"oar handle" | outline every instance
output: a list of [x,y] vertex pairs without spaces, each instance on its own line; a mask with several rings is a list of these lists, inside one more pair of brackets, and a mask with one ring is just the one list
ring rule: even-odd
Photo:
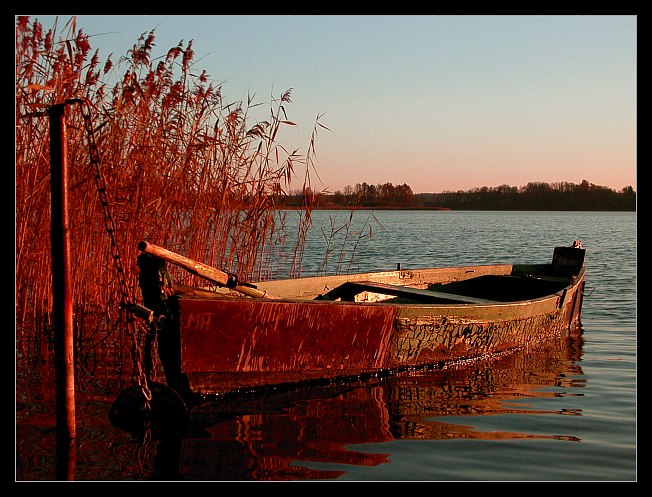
[[232,286],[233,280],[233,276],[225,272],[202,263],[193,260],[164,248],[145,241],[138,242],[138,249],[142,252],[159,258],[165,261],[179,266],[191,273],[206,279],[223,287],[229,287],[243,294],[257,298],[270,298],[265,292],[261,291],[250,285],[236,283]]

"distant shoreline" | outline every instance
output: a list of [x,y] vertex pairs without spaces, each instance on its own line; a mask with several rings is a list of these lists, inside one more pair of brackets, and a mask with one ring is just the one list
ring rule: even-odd
[[[326,206],[322,206],[314,207],[310,210],[344,210],[348,211],[353,210],[437,210],[450,211],[454,209],[443,207],[425,207],[421,206],[409,207],[379,206],[347,206],[330,205]],[[275,210],[305,210],[300,206],[276,206]]]
[[[366,211],[371,210],[418,211],[456,211],[460,212],[475,211],[503,211],[526,212],[619,212],[636,212],[636,209],[632,210],[626,209],[533,209],[507,209],[503,208],[497,209],[454,209],[446,207],[426,207],[422,206],[408,207],[374,206],[357,206],[353,207],[341,206],[321,206],[311,208],[312,211]],[[273,210],[306,210],[299,206],[277,206]]]

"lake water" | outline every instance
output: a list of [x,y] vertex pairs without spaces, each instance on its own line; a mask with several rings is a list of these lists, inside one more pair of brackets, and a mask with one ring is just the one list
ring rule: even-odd
[[[368,271],[454,265],[549,261],[554,247],[580,239],[587,250],[586,294],[582,314],[583,336],[578,340],[554,343],[540,349],[455,369],[405,374],[354,385],[334,385],[264,396],[206,403],[191,409],[187,432],[176,438],[136,436],[111,425],[107,415],[120,390],[117,381],[96,374],[77,387],[77,436],[67,478],[78,481],[322,481],[326,482],[413,481],[637,481],[637,213],[593,212],[357,211],[350,224],[348,211],[316,211],[306,250],[302,274]],[[16,379],[16,482],[56,480],[53,368],[26,366],[25,349],[17,348]]]

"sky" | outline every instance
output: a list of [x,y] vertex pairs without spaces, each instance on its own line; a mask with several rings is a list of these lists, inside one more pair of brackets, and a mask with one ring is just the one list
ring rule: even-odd
[[[169,49],[192,40],[196,73],[206,70],[210,78],[221,85],[225,100],[246,102],[251,93],[256,101],[267,104],[291,88],[293,102],[287,106],[288,118],[298,126],[285,129],[278,141],[305,154],[317,118],[329,131],[319,129],[316,145],[316,173],[310,174],[313,190],[334,192],[359,183],[409,185],[414,193],[436,193],[506,185],[520,187],[532,182],[588,182],[618,190],[630,186],[637,190],[637,15],[146,15],[76,15],[77,27],[90,35],[91,48],[99,50],[100,62],[110,55],[115,64],[136,43],[141,34],[154,30],[156,45],[153,56],[164,56]],[[56,16],[29,15],[50,29]],[[59,33],[72,15],[59,15]]]

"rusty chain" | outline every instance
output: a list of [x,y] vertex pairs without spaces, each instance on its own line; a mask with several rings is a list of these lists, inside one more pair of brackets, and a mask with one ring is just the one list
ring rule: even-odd
[[100,202],[102,206],[104,218],[104,225],[110,239],[111,254],[116,271],[118,275],[119,283],[123,301],[122,306],[128,309],[135,303],[129,290],[118,244],[115,237],[116,225],[113,217],[111,213],[105,179],[101,171],[99,150],[95,141],[92,123],[90,104],[86,101],[77,99],[67,102],[80,104],[89,146],[90,163],[94,170],[96,185]]
[[[127,325],[134,323],[133,315],[145,320],[152,326],[154,318],[152,311],[140,305],[136,304],[128,285],[118,244],[115,236],[116,228],[115,222],[111,212],[107,189],[106,181],[102,173],[100,155],[95,139],[90,106],[87,100],[77,99],[66,100],[66,104],[80,104],[89,147],[90,163],[94,170],[95,180],[100,202],[103,210],[104,225],[110,240],[111,255],[115,269],[117,273],[122,300],[121,307],[128,311]],[[152,394],[148,386],[147,374],[143,367],[143,354],[135,333],[133,334],[137,357],[136,362],[138,381],[145,399],[145,407],[149,412]],[[139,321],[140,328],[146,333],[152,333],[151,329],[145,326]]]

